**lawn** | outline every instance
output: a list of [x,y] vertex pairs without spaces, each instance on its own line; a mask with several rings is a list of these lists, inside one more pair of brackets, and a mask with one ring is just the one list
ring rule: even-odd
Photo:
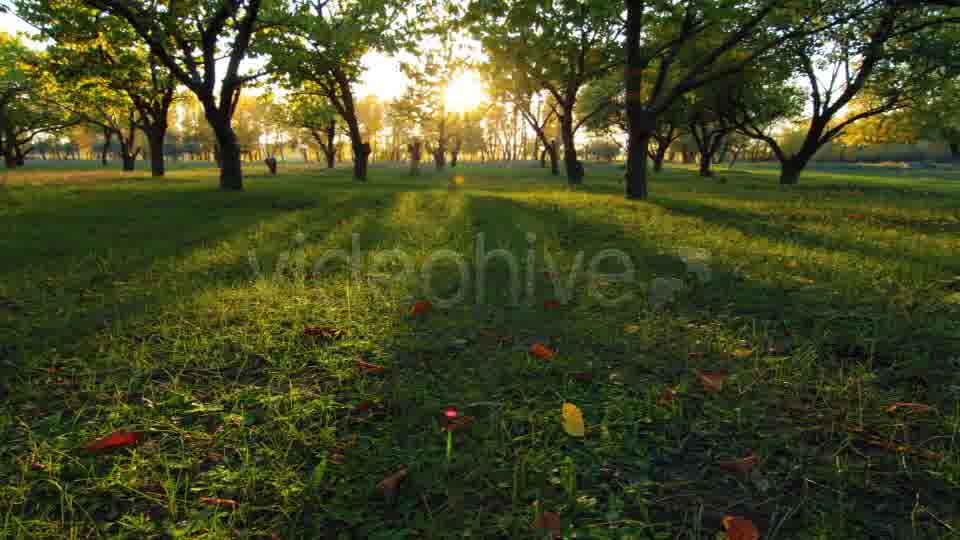
[[[245,193],[218,193],[214,168],[181,164],[160,181],[85,164],[29,163],[26,169],[5,174],[0,200],[0,538],[376,539],[550,537],[556,516],[565,538],[714,539],[726,515],[751,519],[765,539],[960,538],[960,179],[956,169],[903,171],[879,167],[813,171],[796,187],[781,189],[771,167],[719,168],[720,180],[705,180],[680,167],[655,177],[649,202],[625,202],[616,166],[588,165],[586,185],[574,190],[533,165],[458,167],[455,173],[407,177],[403,170],[374,166],[369,184],[351,182],[349,172],[282,163],[280,177],[266,177],[263,165],[249,165]],[[560,410],[568,402],[583,411],[585,436],[568,435]],[[119,430],[138,434],[133,444],[91,450],[91,444]],[[477,247],[482,254],[499,249],[479,276]],[[506,251],[517,260],[517,278],[505,262]]]

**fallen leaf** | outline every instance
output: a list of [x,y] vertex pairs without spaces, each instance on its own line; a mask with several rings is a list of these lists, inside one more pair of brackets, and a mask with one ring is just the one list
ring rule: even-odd
[[410,310],[410,317],[416,317],[424,315],[428,313],[432,310],[432,303],[428,300],[421,300],[414,303]]
[[562,406],[562,421],[563,427],[567,434],[574,437],[585,437],[585,424],[581,410],[575,405],[565,402]]
[[935,408],[926,404],[911,402],[896,402],[886,408],[886,412],[893,413],[903,410],[910,413],[923,413],[932,411]]
[[466,416],[462,415],[452,418],[448,418],[447,422],[443,429],[450,431],[454,431],[458,430],[463,429],[469,426],[475,421],[475,417],[471,416]]
[[553,299],[544,301],[543,306],[545,310],[554,310],[562,308],[562,303],[560,301]]
[[42,463],[35,462],[30,465],[31,470],[36,471],[43,471],[47,469],[47,465],[46,465]]
[[665,406],[670,405],[674,400],[676,395],[676,391],[671,388],[664,388],[658,397],[658,404]]
[[549,535],[553,538],[562,538],[562,528],[561,519],[559,515],[553,512],[541,512],[536,517],[532,525],[533,529],[541,531],[541,534]]
[[132,445],[136,443],[142,438],[143,434],[136,432],[118,431],[109,435],[90,444],[86,447],[87,451],[94,452]]
[[308,327],[304,329],[304,335],[314,337],[333,340],[334,339],[339,339],[346,336],[346,332],[339,329],[328,327]]
[[200,502],[204,504],[235,510],[239,507],[239,503],[235,500],[231,499],[220,498],[210,497],[200,498]]
[[853,214],[848,214],[848,218],[857,220],[861,220],[865,218],[865,215],[860,213],[851,213]]
[[753,522],[748,519],[737,516],[732,516],[728,515],[723,517],[722,523],[729,540],[759,540],[760,534]]
[[753,355],[754,350],[747,348],[739,348],[734,350],[732,354],[735,358],[743,360],[749,358]]
[[624,332],[628,334],[634,334],[638,333],[642,329],[640,325],[636,324],[629,324],[624,327]]
[[705,391],[714,393],[722,391],[724,381],[728,374],[722,371],[711,371],[695,369],[694,372],[698,377],[703,385]]
[[374,374],[384,373],[385,369],[384,367],[373,363],[367,362],[362,358],[358,357],[355,362],[355,366],[359,371]]
[[571,374],[573,378],[579,381],[585,382],[589,382],[593,380],[594,376],[592,372],[586,371],[581,371],[579,372],[575,372]]
[[717,462],[718,466],[724,469],[734,471],[743,474],[749,473],[752,468],[760,463],[760,459],[756,454],[751,454],[743,458],[727,460],[721,460]]
[[530,346],[529,353],[532,355],[540,359],[548,361],[553,359],[555,352],[541,343],[535,343]]
[[408,468],[404,467],[398,471],[386,477],[380,482],[379,487],[388,503],[391,504],[395,501],[400,485],[407,476],[408,474]]
[[933,461],[940,461],[946,458],[944,454],[924,449],[916,448],[886,439],[878,435],[869,433],[862,429],[858,428],[849,428],[848,432],[861,436],[865,444],[886,450],[898,454],[915,455]]

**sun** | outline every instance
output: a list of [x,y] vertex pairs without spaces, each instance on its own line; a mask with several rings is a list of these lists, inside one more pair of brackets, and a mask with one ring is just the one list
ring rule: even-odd
[[461,74],[451,81],[445,92],[445,104],[448,112],[453,112],[460,113],[472,110],[479,106],[481,102],[485,101],[486,96],[483,83],[478,73],[474,71],[468,71]]

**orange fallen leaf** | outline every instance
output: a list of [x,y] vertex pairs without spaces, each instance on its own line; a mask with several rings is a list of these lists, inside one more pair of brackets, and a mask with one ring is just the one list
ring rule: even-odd
[[136,443],[142,438],[143,434],[137,432],[117,431],[88,445],[86,448],[88,452],[95,452],[132,445]]
[[541,534],[549,535],[553,538],[562,538],[562,525],[560,516],[556,513],[552,512],[541,512],[535,519],[532,525],[533,529],[541,531]]
[[200,498],[201,503],[213,506],[216,506],[224,508],[228,508],[232,510],[236,510],[239,506],[239,504],[236,500],[230,499],[211,497]]
[[886,412],[893,413],[903,410],[906,412],[915,413],[923,413],[932,411],[935,408],[926,404],[911,402],[896,402],[886,408]]
[[401,484],[408,474],[408,468],[404,467],[380,481],[379,487],[388,503],[392,504],[395,500]]
[[853,214],[848,214],[847,218],[859,220],[865,218],[865,215],[860,213],[851,213]]
[[543,306],[545,310],[553,310],[562,308],[562,303],[560,301],[553,299],[544,301]]
[[717,462],[718,466],[724,469],[734,471],[743,474],[749,473],[752,468],[760,463],[760,458],[755,454],[751,454],[743,458],[727,460],[721,460]]
[[432,303],[428,300],[421,300],[413,304],[410,311],[410,317],[417,317],[426,314],[432,310]]
[[728,374],[722,371],[712,371],[695,369],[694,372],[698,377],[703,385],[704,389],[708,392],[716,393],[722,390],[724,381]]
[[555,352],[541,343],[535,343],[530,347],[529,352],[530,354],[540,359],[548,361],[553,359]]
[[872,446],[894,453],[919,456],[932,461],[940,461],[946,458],[944,454],[924,449],[919,449],[892,441],[871,433],[859,428],[849,428],[848,432],[861,436],[865,444]]
[[359,371],[368,373],[375,374],[383,373],[386,369],[382,366],[372,363],[366,361],[362,358],[358,357],[355,362],[355,366]]
[[676,391],[671,388],[664,388],[658,397],[658,404],[665,406],[671,404],[674,400],[676,395]]
[[733,516],[727,515],[721,520],[729,540],[759,540],[760,534],[756,526],[748,519],[737,516]]

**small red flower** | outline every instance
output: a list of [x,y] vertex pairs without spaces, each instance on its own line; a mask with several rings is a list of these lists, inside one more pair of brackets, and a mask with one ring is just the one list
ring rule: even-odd
[[457,409],[452,407],[451,407],[444,409],[444,415],[448,418],[452,419],[458,417],[459,413]]

